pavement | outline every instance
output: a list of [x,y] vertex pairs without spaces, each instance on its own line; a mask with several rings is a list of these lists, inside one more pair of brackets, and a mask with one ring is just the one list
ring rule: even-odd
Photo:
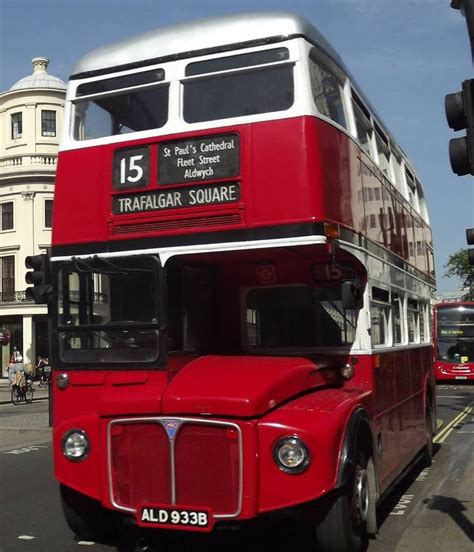
[[[49,426],[49,416],[48,411],[41,413],[28,411],[29,404],[21,403],[13,408],[18,409],[17,414],[10,416],[0,417],[0,432],[4,430],[10,432],[15,432],[23,435],[23,437],[30,437],[41,438],[51,434],[51,429]],[[11,404],[11,392],[9,383],[7,378],[0,378],[0,405],[5,404]],[[37,401],[48,401],[48,389],[39,388],[39,382],[34,382],[34,391],[33,404]]]

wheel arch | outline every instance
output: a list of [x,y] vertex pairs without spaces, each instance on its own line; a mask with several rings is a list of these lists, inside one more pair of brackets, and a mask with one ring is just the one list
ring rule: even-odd
[[336,488],[340,488],[348,484],[352,480],[357,459],[357,453],[361,448],[367,457],[372,456],[375,470],[375,484],[377,491],[377,497],[379,496],[377,475],[378,471],[376,448],[376,442],[368,413],[364,408],[360,407],[353,411],[346,425],[345,432],[340,449],[338,467],[336,477]]

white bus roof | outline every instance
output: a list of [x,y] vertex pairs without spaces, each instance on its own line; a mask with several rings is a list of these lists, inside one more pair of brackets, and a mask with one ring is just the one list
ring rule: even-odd
[[194,56],[201,52],[231,50],[245,44],[275,42],[296,36],[304,36],[323,50],[343,68],[342,60],[325,38],[305,18],[283,12],[256,12],[236,15],[209,18],[173,25],[166,26],[93,50],[82,58],[73,69],[72,77],[104,73],[123,68],[148,65],[154,61]]

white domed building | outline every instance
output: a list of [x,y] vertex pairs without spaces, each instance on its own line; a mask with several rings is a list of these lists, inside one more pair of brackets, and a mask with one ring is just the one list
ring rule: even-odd
[[48,356],[47,331],[47,311],[45,306],[37,305],[26,299],[25,292],[25,257],[46,252],[51,242],[51,225],[55,172],[66,90],[66,82],[48,73],[48,58],[37,57],[32,60],[33,73],[19,80],[8,90],[0,93],[0,329],[8,329],[11,334],[10,345],[1,347],[2,368],[0,376],[5,376],[9,355],[15,348],[22,353],[26,364],[35,364],[36,355]]

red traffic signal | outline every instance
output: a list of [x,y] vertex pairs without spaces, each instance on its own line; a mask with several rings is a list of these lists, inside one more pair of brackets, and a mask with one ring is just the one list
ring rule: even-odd
[[456,131],[466,129],[466,136],[451,139],[449,143],[449,154],[451,165],[453,172],[460,176],[468,174],[474,175],[474,79],[463,81],[462,90],[456,93],[446,95],[445,100],[445,108],[446,116],[449,127]]

